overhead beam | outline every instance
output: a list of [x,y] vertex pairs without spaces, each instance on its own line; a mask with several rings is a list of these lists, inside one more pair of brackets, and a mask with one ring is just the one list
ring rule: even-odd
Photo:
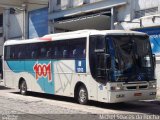
[[23,0],[0,0],[0,7],[22,7]]
[[54,12],[54,11],[49,15],[49,19],[51,20],[56,19],[62,17],[66,17],[76,15],[78,14],[90,12],[99,10],[108,9],[118,6],[124,5],[127,4],[127,0],[105,0],[107,1],[102,1],[94,3],[88,4],[75,8],[70,9],[57,12]]
[[48,0],[28,0],[24,3],[28,4],[32,4],[43,5],[48,5]]
[[48,4],[48,0],[0,0],[0,7],[4,8],[9,7],[10,8],[11,7],[15,7],[20,8],[24,7],[23,4],[30,5],[45,6],[49,5]]

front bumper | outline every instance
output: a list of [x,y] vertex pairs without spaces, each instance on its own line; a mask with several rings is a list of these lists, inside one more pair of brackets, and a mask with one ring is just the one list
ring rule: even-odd
[[112,92],[114,91],[109,91],[109,98],[108,100],[110,100],[107,102],[111,103],[126,102],[131,101],[146,100],[151,100],[156,98],[157,90],[155,89],[148,89],[146,90],[142,90],[126,91],[116,91]]

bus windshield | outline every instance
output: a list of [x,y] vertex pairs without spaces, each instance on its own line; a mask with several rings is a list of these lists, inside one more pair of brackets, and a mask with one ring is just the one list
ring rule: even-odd
[[111,54],[112,58],[112,73],[111,71],[112,80],[117,81],[123,81],[127,82],[132,81],[146,81],[153,80],[154,74],[153,62],[152,57],[150,44],[149,40],[147,36],[110,36],[110,41],[111,39],[114,49],[114,54]]

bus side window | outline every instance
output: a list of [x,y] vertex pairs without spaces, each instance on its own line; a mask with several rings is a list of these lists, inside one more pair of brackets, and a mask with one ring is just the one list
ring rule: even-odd
[[21,57],[22,52],[21,54],[22,50],[22,49],[21,45],[15,45],[17,46],[13,46],[15,47],[14,54],[14,59],[21,59],[22,55]]
[[28,54],[30,54],[29,59],[37,59],[38,55],[38,46],[37,48],[38,44],[29,44],[28,49]]
[[51,58],[51,51],[47,51],[46,56],[47,58]]
[[10,46],[5,46],[5,51],[4,58],[5,60],[9,60],[11,57],[11,52],[10,54],[11,50],[10,52]]
[[73,58],[76,58],[77,50],[78,49],[74,49],[73,52]]
[[32,51],[31,56],[32,60],[34,57],[34,53],[35,55],[34,51]]
[[86,43],[86,39],[84,38],[77,38],[79,39],[71,40],[69,43],[69,54],[70,52],[69,58],[75,59],[79,58],[80,59],[85,57],[85,51]]
[[83,58],[84,50],[83,48],[79,48],[82,46],[77,46],[77,48],[74,52],[74,57],[77,58]]
[[25,45],[17,45],[16,48],[15,52],[16,50],[16,58],[21,60],[24,59],[25,59],[26,50],[24,49],[26,48]]
[[51,59],[55,59],[55,52],[51,47],[48,54],[49,55]]
[[59,55],[59,52],[57,47],[55,47],[54,54],[54,58],[57,59]]
[[22,59],[22,52],[19,52],[18,55],[18,59]]
[[69,41],[65,41],[60,45],[64,46],[62,47],[63,55],[63,59],[70,59],[69,50],[70,48]]
[[68,58],[68,51],[67,50],[63,50],[63,58]]
[[36,51],[32,51],[31,56],[32,59],[36,59],[37,58],[37,54]]
[[11,46],[11,51],[10,56],[11,54],[10,59],[15,59],[15,47],[13,46]]
[[11,59],[15,59],[15,55],[13,51],[11,54],[11,58],[10,56]]
[[41,48],[40,53],[40,58],[42,59],[46,58],[46,49],[45,48]]

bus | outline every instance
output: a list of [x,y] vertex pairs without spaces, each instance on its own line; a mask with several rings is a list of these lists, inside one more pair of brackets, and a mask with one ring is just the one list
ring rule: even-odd
[[4,82],[7,87],[19,89],[21,94],[24,95],[29,91],[51,94],[61,96],[73,97],[81,104],[87,104],[88,100],[110,103],[117,103],[131,101],[146,100],[155,99],[157,91],[157,83],[155,77],[155,57],[152,53],[151,47],[148,35],[144,33],[130,31],[116,30],[80,30],[78,31],[52,34],[46,35],[40,38],[36,38],[27,40],[9,40],[4,43],[4,49],[3,72]]

